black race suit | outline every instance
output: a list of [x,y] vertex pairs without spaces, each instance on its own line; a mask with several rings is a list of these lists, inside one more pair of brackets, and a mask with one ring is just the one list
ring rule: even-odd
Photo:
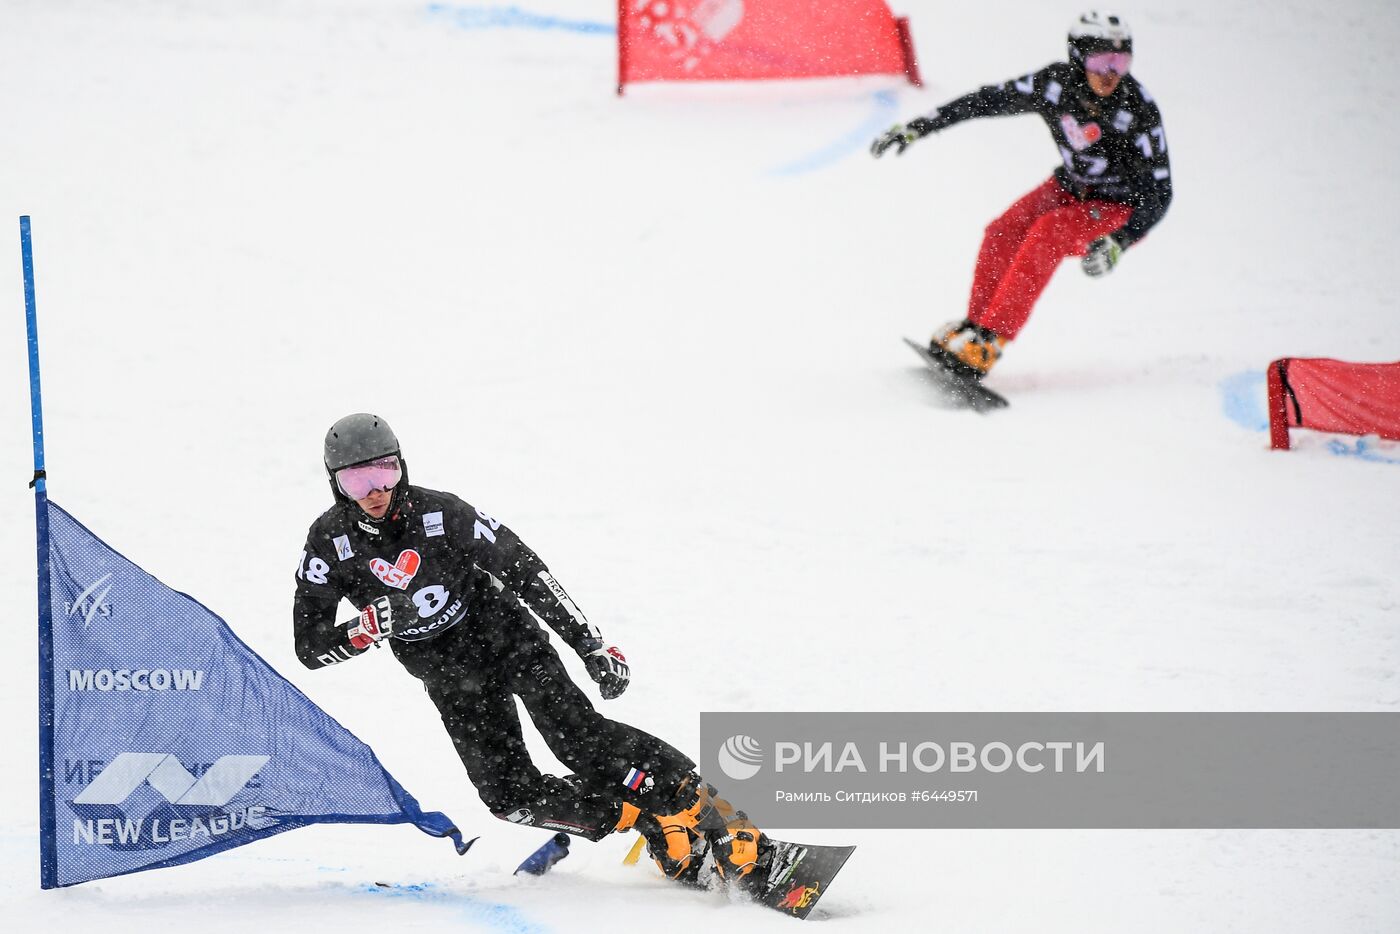
[[[294,614],[297,657],[311,669],[335,664],[362,653],[349,645],[346,624],[336,622],[337,603],[345,597],[358,609],[387,593],[393,605],[392,651],[407,670],[423,682],[481,799],[498,818],[598,839],[614,829],[624,800],[648,812],[665,812],[681,779],[695,767],[693,761],[654,736],[602,716],[569,677],[537,618],[544,621],[577,652],[601,646],[600,637],[538,557],[510,529],[451,494],[408,485],[402,482],[384,519],[373,521],[354,503],[341,500],[312,524],[298,570]],[[518,696],[552,751],[575,775],[571,778],[543,775],[532,763],[523,740],[513,696]]]
[[1060,152],[1063,164],[1054,173],[1060,186],[1080,200],[1102,200],[1128,204],[1134,209],[1126,225],[1113,235],[1125,249],[1138,241],[1164,216],[1172,199],[1170,167],[1161,115],[1155,101],[1130,73],[1124,76],[1112,94],[1100,99],[1090,88],[1080,65],[1059,61],[1024,77],[985,87],[943,105],[928,116],[935,132],[972,118],[1035,113],[1045,122]]

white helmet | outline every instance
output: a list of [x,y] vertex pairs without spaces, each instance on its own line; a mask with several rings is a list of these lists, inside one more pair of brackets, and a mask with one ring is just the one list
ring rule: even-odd
[[1068,44],[1070,60],[1082,63],[1087,56],[1099,52],[1123,52],[1132,53],[1132,34],[1127,22],[1120,16],[1112,12],[1089,11],[1080,15],[1072,24],[1068,33]]

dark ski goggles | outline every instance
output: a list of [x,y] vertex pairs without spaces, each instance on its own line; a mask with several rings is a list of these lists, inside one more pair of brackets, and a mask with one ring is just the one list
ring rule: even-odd
[[393,489],[402,478],[402,469],[398,457],[391,455],[368,462],[340,469],[335,472],[336,483],[340,491],[352,500],[364,499],[373,492],[381,490],[386,492]]
[[1125,52],[1099,52],[1088,55],[1084,60],[1084,67],[1087,72],[1102,75],[1115,74],[1120,76],[1129,73],[1132,59],[1131,53]]

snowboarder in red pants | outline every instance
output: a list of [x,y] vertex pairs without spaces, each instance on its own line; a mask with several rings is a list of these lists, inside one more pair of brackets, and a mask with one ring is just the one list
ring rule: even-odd
[[1169,161],[1159,108],[1131,74],[1132,38],[1127,22],[1115,14],[1092,11],[1079,16],[1068,33],[1069,59],[1003,84],[984,87],[894,128],[875,140],[870,149],[877,158],[893,147],[899,155],[915,140],[975,117],[1037,113],[1050,129],[1064,162],[1048,180],[1020,199],[987,227],[976,264],[966,319],[943,326],[932,338],[930,352],[978,378],[986,374],[1026,323],[1036,301],[1064,257],[1079,256],[1086,275],[1102,277],[1164,216],[1172,197]]

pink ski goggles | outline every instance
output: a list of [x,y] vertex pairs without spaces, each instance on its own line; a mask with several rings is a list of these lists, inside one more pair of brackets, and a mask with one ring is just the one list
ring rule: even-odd
[[1132,59],[1131,53],[1125,52],[1099,52],[1087,56],[1084,63],[1085,71],[1099,75],[1116,74],[1121,76],[1129,72]]
[[357,501],[365,498],[375,491],[381,490],[386,492],[394,488],[403,476],[398,456],[389,455],[369,462],[340,469],[335,472],[336,483],[341,492],[351,499]]

